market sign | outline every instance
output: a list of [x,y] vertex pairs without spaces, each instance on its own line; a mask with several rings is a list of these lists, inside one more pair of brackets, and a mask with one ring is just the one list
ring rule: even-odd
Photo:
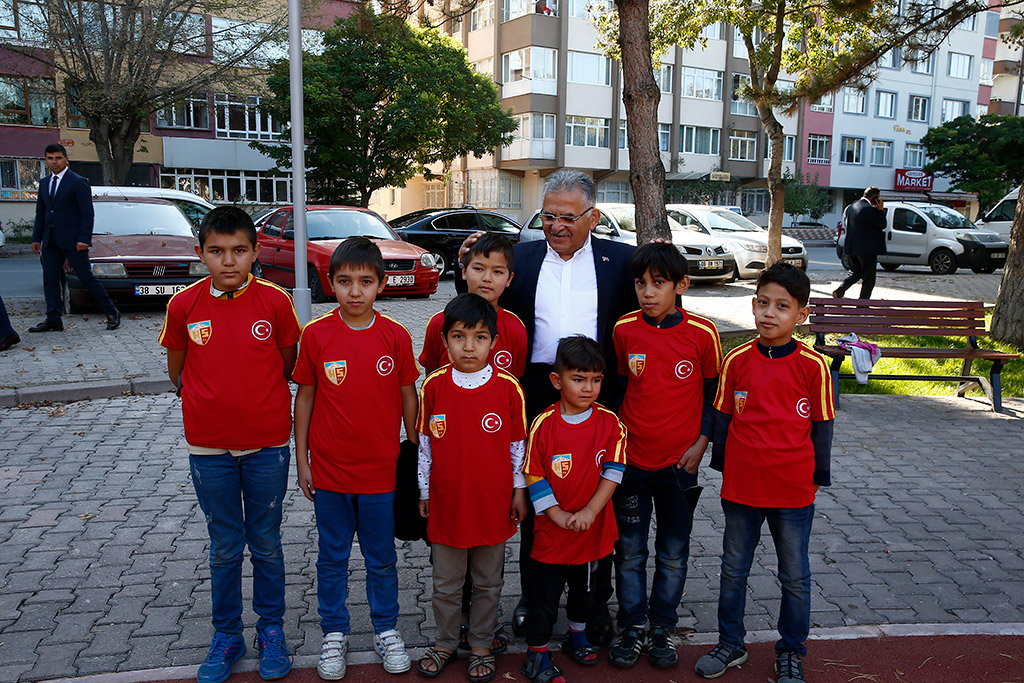
[[731,173],[727,172],[713,171],[709,174],[709,179],[712,181],[722,181],[729,182],[731,179]]
[[934,176],[920,170],[910,169],[896,169],[894,189],[898,190],[932,191]]

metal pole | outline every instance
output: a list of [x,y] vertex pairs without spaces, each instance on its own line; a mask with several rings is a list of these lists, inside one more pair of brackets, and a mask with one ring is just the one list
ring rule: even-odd
[[292,164],[293,181],[292,186],[295,272],[295,287],[293,291],[294,302],[299,320],[304,325],[311,320],[311,297],[307,276],[307,233],[305,203],[306,196],[305,181],[303,93],[301,23],[301,0],[288,0],[290,97]]

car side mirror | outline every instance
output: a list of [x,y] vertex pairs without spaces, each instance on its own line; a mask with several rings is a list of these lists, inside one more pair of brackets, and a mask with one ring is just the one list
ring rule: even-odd
[[594,233],[600,235],[611,235],[615,233],[612,228],[608,226],[598,224],[593,230]]
[[294,239],[294,230],[284,230],[282,234],[282,238],[286,240],[293,241]]

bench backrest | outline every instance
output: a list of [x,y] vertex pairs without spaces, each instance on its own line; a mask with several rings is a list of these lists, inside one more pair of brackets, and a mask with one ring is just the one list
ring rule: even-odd
[[970,337],[986,337],[984,303],[976,301],[898,301],[843,298],[845,299],[811,299],[811,332],[817,335],[829,333],[855,333],[859,334]]

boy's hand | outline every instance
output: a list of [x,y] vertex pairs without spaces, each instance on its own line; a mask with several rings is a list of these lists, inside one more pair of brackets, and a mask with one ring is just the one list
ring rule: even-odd
[[693,445],[687,449],[677,463],[676,467],[684,469],[691,474],[696,473],[700,464],[707,446],[706,440],[702,438]]
[[308,463],[303,463],[302,459],[297,457],[297,477],[299,489],[309,501],[313,501],[316,493],[316,490],[313,485],[311,470]]
[[587,531],[592,525],[596,518],[596,514],[586,507],[584,507],[573,515],[569,525],[569,529],[579,532]]
[[487,233],[484,231],[476,231],[464,240],[459,250],[458,259],[459,264],[463,263],[464,259],[470,248],[477,240]]
[[545,514],[560,528],[570,530],[569,524],[572,519],[573,515],[556,507],[545,509]]
[[429,499],[424,500],[420,500],[418,505],[419,509],[419,514],[424,518],[429,518]]
[[525,488],[517,488],[514,493],[511,510],[511,517],[518,525],[526,517],[528,510],[528,504]]

